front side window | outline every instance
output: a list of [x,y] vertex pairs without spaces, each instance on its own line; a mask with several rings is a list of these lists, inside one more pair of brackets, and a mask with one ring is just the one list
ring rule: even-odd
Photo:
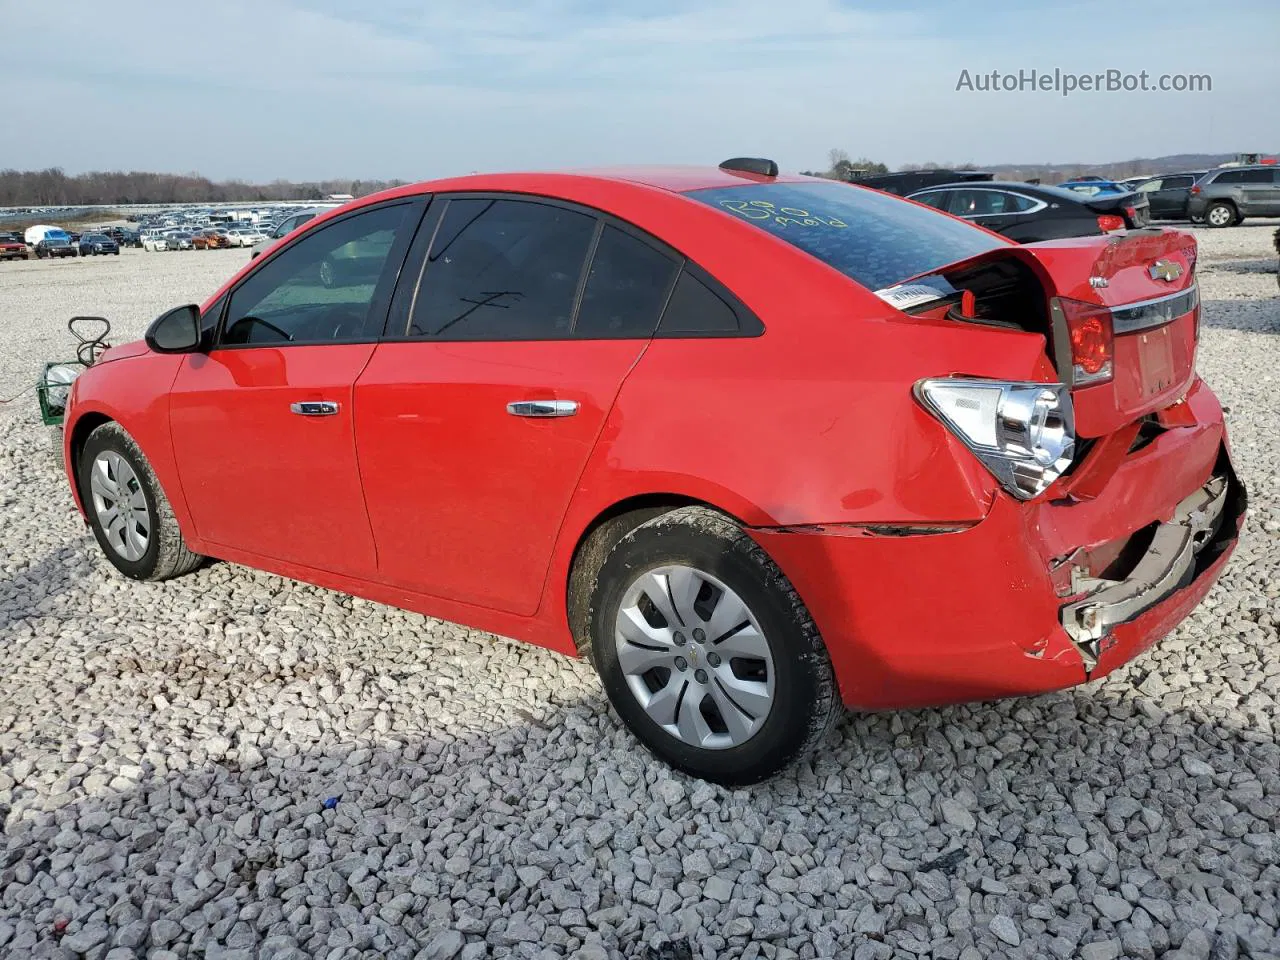
[[903,199],[846,183],[769,183],[689,191],[686,195],[785,241],[825,263],[869,289],[878,290],[941,267],[1012,243],[975,227]]
[[555,205],[523,200],[462,197],[450,200],[435,232],[410,315],[409,336],[456,340],[524,340],[569,337],[575,303],[589,246],[597,225],[596,217]]
[[368,210],[323,226],[264,263],[232,292],[220,343],[229,344],[319,343],[363,338],[377,287],[397,238],[406,229],[413,204],[403,203]]

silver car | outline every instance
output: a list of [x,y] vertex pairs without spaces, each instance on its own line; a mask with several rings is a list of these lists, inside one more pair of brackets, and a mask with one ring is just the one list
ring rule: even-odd
[[254,245],[251,249],[251,259],[255,258],[278,240],[318,215],[327,211],[330,207],[315,207],[294,213],[284,219],[271,231],[266,239]]

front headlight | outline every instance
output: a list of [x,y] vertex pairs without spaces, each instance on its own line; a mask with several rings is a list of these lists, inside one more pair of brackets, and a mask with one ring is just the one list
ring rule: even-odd
[[921,379],[914,388],[918,400],[972,451],[1008,492],[1023,500],[1038,496],[1071,466],[1075,443],[1073,413],[1069,390],[1064,385],[957,378]]

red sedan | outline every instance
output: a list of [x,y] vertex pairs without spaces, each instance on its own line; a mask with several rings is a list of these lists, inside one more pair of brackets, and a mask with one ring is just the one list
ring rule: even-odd
[[732,785],[766,778],[819,741],[842,706],[868,710],[1023,695],[1070,686],[1115,670],[1170,631],[1208,592],[1236,543],[1246,499],[1231,465],[1221,407],[1194,367],[1200,317],[1193,238],[1167,229],[1022,246],[923,205],[848,184],[779,174],[771,161],[733,160],[719,167],[475,176],[398,188],[324,214],[256,258],[203,306],[178,307],[153,323],[145,340],[111,349],[73,385],[64,446],[72,490],[108,559],[129,578],[161,581],[217,557],[591,658],[619,715],[656,755],[692,774]]

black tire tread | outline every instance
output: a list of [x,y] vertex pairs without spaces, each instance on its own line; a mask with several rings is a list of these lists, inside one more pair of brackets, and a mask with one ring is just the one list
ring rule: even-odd
[[[737,522],[723,513],[707,506],[685,506],[668,511],[633,528],[606,553],[604,567],[619,550],[624,550],[640,532],[671,527],[691,529],[720,541],[727,551],[733,551],[759,570],[763,579],[777,591],[789,608],[803,651],[801,656],[809,660],[818,684],[809,727],[803,739],[785,756],[775,756],[771,769],[758,776],[725,780],[736,785],[747,785],[767,779],[811,752],[824,740],[843,713],[843,704],[839,694],[829,654],[813,619],[798,592],[765,550],[749,536]],[[583,651],[599,672],[599,666],[594,649],[596,632],[594,628],[587,631]],[[587,615],[587,623],[594,624],[598,614],[597,605],[600,591],[598,581],[593,587]]]

